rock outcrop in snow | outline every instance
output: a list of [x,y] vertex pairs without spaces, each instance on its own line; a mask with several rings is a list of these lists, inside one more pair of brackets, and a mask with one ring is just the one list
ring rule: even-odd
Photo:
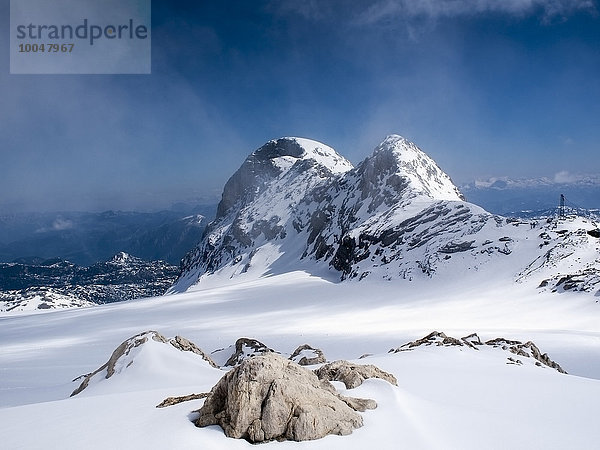
[[269,348],[263,343],[255,339],[246,337],[242,337],[237,339],[233,345],[215,350],[211,354],[213,359],[222,367],[233,367],[238,365],[246,359],[268,352],[273,352],[274,350]]
[[376,408],[376,403],[371,400],[346,398],[338,394],[329,382],[320,380],[310,371],[274,353],[268,353],[248,359],[227,373],[213,388],[199,412],[199,416],[195,423],[199,427],[219,424],[227,436],[257,443],[273,440],[290,440],[299,441],[319,439],[329,434],[346,435],[363,424],[362,418],[355,409]]
[[335,381],[343,382],[347,389],[352,389],[361,385],[364,380],[371,378],[378,378],[386,381],[393,385],[397,386],[397,380],[393,375],[386,372],[373,365],[364,365],[354,364],[341,360],[326,364],[315,370],[315,374],[322,380]]
[[322,350],[317,348],[314,348],[307,344],[303,344],[295,349],[290,356],[289,359],[297,363],[302,366],[320,364],[325,363],[326,359]]
[[99,381],[103,379],[108,379],[116,374],[124,371],[135,363],[135,359],[140,348],[150,340],[168,345],[172,348],[185,352],[190,352],[195,354],[202,358],[207,364],[214,368],[218,367],[211,358],[193,343],[186,339],[178,336],[169,340],[161,334],[155,331],[147,331],[136,335],[122,342],[112,353],[108,361],[96,370],[89,374],[85,375],[79,387],[72,392],[71,396],[75,396],[87,388],[91,382]]
[[[483,348],[501,349],[514,355],[535,360],[534,364],[540,367],[545,366],[556,370],[561,373],[567,373],[560,365],[551,359],[546,353],[542,353],[538,347],[533,342],[529,341],[525,343],[515,340],[510,340],[503,338],[495,338],[482,343],[478,335],[474,333],[459,339],[449,336],[442,332],[435,331],[422,338],[405,344],[394,349],[390,349],[389,353],[397,353],[407,351],[411,351],[420,347],[432,346],[441,347],[466,347],[476,350]],[[507,359],[509,364],[522,365],[522,361],[509,356]]]

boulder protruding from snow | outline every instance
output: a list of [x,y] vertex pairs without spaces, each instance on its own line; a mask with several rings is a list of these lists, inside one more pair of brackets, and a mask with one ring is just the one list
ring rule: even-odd
[[344,360],[340,360],[325,365],[319,368],[314,371],[318,378],[322,380],[335,381],[342,381],[348,390],[360,386],[364,380],[371,378],[378,378],[389,382],[389,383],[397,386],[397,380],[393,375],[384,371],[373,365],[363,365],[353,364]]
[[269,352],[246,360],[223,376],[213,388],[199,412],[199,416],[195,423],[199,427],[214,425],[220,425],[228,437],[243,439],[256,443],[272,440],[290,440],[299,441],[319,439],[329,434],[346,435],[363,424],[362,417],[354,410],[353,406],[376,407],[374,401],[345,398],[336,393],[335,388],[328,382],[319,380],[314,373],[277,354]]
[[304,344],[295,349],[289,358],[291,360],[297,363],[302,366],[312,365],[325,363],[326,359],[322,351],[318,348],[314,348],[307,344]]
[[261,342],[255,339],[242,337],[235,342],[235,349],[233,354],[228,359],[224,365],[232,367],[238,365],[246,359],[269,352],[273,352],[274,351]]

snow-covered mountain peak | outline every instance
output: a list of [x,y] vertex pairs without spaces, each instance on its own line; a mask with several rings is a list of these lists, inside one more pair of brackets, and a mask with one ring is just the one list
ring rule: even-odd
[[439,200],[459,201],[465,199],[447,174],[443,172],[433,160],[413,143],[399,135],[393,134],[386,137],[375,149],[371,157],[366,159],[362,164],[367,166],[371,166],[369,170],[377,176],[391,176],[390,180],[386,180],[386,184],[393,184],[402,189],[409,189],[415,195],[422,195]]
[[[359,276],[370,271],[358,267],[357,253],[363,260],[369,252],[361,236],[375,244],[382,233],[401,226],[412,217],[419,223],[421,211],[430,222],[450,213],[453,219],[443,218],[441,228],[453,227],[459,235],[462,229],[457,223],[483,211],[466,209],[458,211],[453,207],[433,206],[440,202],[461,202],[463,198],[448,176],[423,152],[414,144],[399,135],[390,135],[362,162],[355,168],[331,148],[318,142],[302,138],[288,137],[270,141],[252,153],[226,183],[216,218],[208,227],[202,243],[184,258],[181,265],[182,273],[172,292],[180,292],[203,279],[205,286],[208,278],[250,277],[296,269],[300,263],[327,274],[334,270],[343,278]],[[385,249],[394,241],[399,240],[396,248],[405,244],[407,237],[400,233],[390,241],[385,237]],[[393,256],[380,249],[381,257],[386,261]]]
[[116,263],[124,263],[132,260],[133,259],[138,259],[133,257],[129,254],[121,251],[121,252],[115,254],[111,260],[111,262]]
[[255,164],[259,162],[269,163],[274,167],[283,172],[287,171],[299,160],[313,160],[333,173],[342,173],[352,169],[352,164],[339,154],[332,148],[320,142],[304,138],[292,137],[284,137],[270,141],[255,151],[246,159],[245,163]]
[[329,169],[333,173],[343,173],[352,169],[354,167],[350,162],[340,155],[332,148],[317,141],[304,138],[292,137],[279,139],[282,140],[290,140],[294,142],[302,148],[304,152],[301,157],[303,159],[312,159]]
[[248,156],[242,165],[226,183],[217,212],[217,219],[237,210],[252,202],[261,195],[273,180],[284,177],[295,166],[300,173],[310,166],[316,166],[320,171],[330,175],[346,172],[353,168],[352,164],[337,153],[330,147],[316,141],[302,138],[284,137],[268,142]]
[[[183,259],[180,278],[169,292],[182,292],[197,284],[203,287],[230,283],[232,279],[247,280],[303,269],[315,275],[339,280],[372,278],[411,280],[436,276],[452,280],[466,271],[483,272],[487,266],[509,267],[510,272],[524,263],[519,256],[510,257],[516,247],[527,253],[523,258],[544,261],[545,247],[565,235],[557,233],[555,237],[536,222],[515,222],[492,215],[481,208],[465,201],[450,179],[432,159],[411,142],[397,135],[390,135],[370,155],[354,169],[335,174],[330,168],[345,160],[334,161],[336,153],[315,142],[296,138],[284,138],[269,142],[251,155],[227,183],[219,209],[221,213],[208,227],[202,242]],[[588,276],[595,267],[593,263],[573,275],[574,283],[582,279],[586,289],[595,289],[596,281]],[[550,269],[543,275],[547,285],[562,285]],[[582,226],[577,231],[586,245],[590,245],[589,229]],[[538,277],[537,262],[530,271]],[[557,253],[557,261],[564,253],[561,246]],[[521,277],[528,278],[530,270]]]

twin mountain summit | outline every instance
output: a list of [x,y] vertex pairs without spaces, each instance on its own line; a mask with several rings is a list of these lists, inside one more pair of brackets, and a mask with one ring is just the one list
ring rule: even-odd
[[[581,218],[559,228],[557,220],[524,220],[503,218],[466,201],[459,190],[437,164],[413,143],[398,135],[390,135],[376,147],[372,154],[355,167],[329,146],[304,138],[286,137],[270,141],[249,155],[225,185],[215,218],[209,225],[203,224],[200,242],[182,258],[178,272],[171,269],[153,288],[168,287],[167,293],[183,292],[195,286],[211,287],[299,270],[336,282],[347,280],[414,280],[431,278],[456,279],[469,273],[493,276],[496,270],[509,265],[513,267],[515,281],[533,279],[535,284],[551,289],[595,290],[600,282],[593,262],[578,257],[580,247],[597,244],[594,232],[597,228],[593,221]],[[129,259],[136,262],[136,273],[146,274],[154,272],[151,267],[144,267],[139,260]],[[129,291],[157,295],[139,289],[147,280],[141,277],[139,286]],[[114,265],[123,280],[123,265]],[[568,274],[558,269],[568,263]],[[198,220],[194,217],[195,232],[199,233]],[[93,300],[93,295],[85,295],[87,300]],[[569,255],[565,248],[574,250]]]

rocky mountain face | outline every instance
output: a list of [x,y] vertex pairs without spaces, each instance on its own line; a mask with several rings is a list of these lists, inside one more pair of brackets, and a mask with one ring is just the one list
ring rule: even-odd
[[[514,220],[491,214],[478,206],[467,202],[448,176],[417,146],[400,136],[391,134],[378,146],[371,155],[355,167],[326,145],[300,138],[283,138],[269,142],[251,154],[226,184],[215,221],[209,224],[202,242],[182,260],[180,276],[169,292],[182,292],[195,285],[212,286],[301,269],[332,280],[364,279],[408,279],[447,276],[455,279],[470,273],[488,270],[495,275],[498,267],[514,280],[559,285],[559,280],[551,280],[557,266],[567,264],[575,272],[586,270],[586,289],[592,290],[589,273],[599,271],[598,238],[586,233],[598,227],[591,219],[577,218],[554,220]],[[526,269],[552,248],[573,247],[574,237],[582,235],[586,246],[594,250],[581,259],[577,251],[561,253],[560,265]]]
[[34,261],[30,264],[20,263],[0,263],[0,311],[12,311],[35,310],[88,306],[145,297],[162,295],[173,282],[178,272],[178,268],[162,261],[145,261],[121,251],[108,261],[94,264],[88,267],[82,267],[63,260]]
[[293,229],[292,224],[297,206],[305,196],[307,191],[311,191],[333,179],[338,175],[352,169],[352,165],[328,146],[310,140],[295,138],[284,138],[269,142],[251,154],[225,185],[221,201],[218,206],[215,220],[209,224],[201,244],[185,256],[181,264],[182,273],[176,290],[184,290],[196,281],[201,274],[215,272],[228,264],[241,272],[247,271],[246,264],[256,253],[251,256],[252,250],[273,240],[282,243]]

